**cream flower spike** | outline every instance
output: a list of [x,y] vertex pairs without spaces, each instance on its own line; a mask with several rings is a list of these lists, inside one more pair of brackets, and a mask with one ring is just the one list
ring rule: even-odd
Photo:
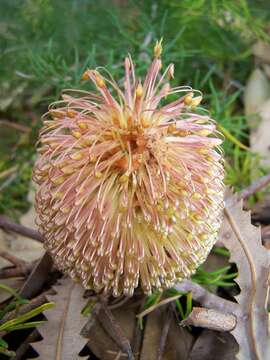
[[[202,98],[199,92],[187,87],[170,87],[169,80],[173,77],[174,67],[171,63],[164,73],[160,75],[162,46],[161,41],[156,43],[154,50],[154,58],[143,82],[136,78],[133,63],[130,55],[124,62],[125,72],[124,89],[120,88],[111,76],[105,77],[97,70],[87,70],[82,77],[91,80],[96,86],[97,92],[67,91],[63,96],[63,100],[51,105],[40,134],[40,155],[34,168],[33,179],[39,186],[36,196],[36,206],[39,229],[45,239],[45,246],[52,256],[59,269],[68,274],[86,288],[116,296],[123,294],[130,296],[139,285],[147,295],[155,289],[165,289],[173,286],[175,282],[191,276],[199,265],[204,262],[214,243],[220,226],[223,203],[223,159],[215,124],[208,116],[194,112]],[[168,102],[172,94],[176,100]]]

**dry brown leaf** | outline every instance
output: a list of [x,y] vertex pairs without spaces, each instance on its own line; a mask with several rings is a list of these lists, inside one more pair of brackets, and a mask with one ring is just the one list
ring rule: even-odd
[[264,62],[269,63],[270,63],[270,47],[269,43],[259,40],[253,46],[252,51],[254,55]]
[[260,69],[254,69],[248,80],[245,90],[244,96],[245,112],[247,116],[247,120],[250,126],[250,146],[253,151],[261,155],[263,165],[270,165],[270,136],[269,138],[270,130],[270,117],[269,113],[270,109],[270,83],[265,73]]
[[48,252],[45,252],[45,253],[41,258],[36,264],[32,271],[23,285],[19,292],[22,297],[29,299],[38,294],[43,287],[49,275],[52,265],[53,264],[52,259]]
[[262,240],[263,244],[266,248],[270,250],[270,225],[265,225],[267,226],[262,227]]
[[251,224],[250,213],[242,210],[243,205],[242,201],[237,201],[237,195],[230,195],[227,198],[224,214],[224,219],[220,234],[220,241],[230,250],[231,256],[230,261],[237,264],[239,274],[236,280],[241,290],[240,294],[235,297],[239,305],[235,309],[234,313],[237,317],[237,324],[232,333],[236,339],[240,347],[237,357],[239,360],[250,359],[262,360],[270,358],[269,317],[266,307],[267,303],[269,287],[269,272],[270,260],[269,251],[262,246],[260,230]]
[[86,319],[80,314],[86,302],[83,297],[84,291],[82,287],[71,280],[66,278],[60,281],[62,283],[54,287],[57,293],[56,295],[47,295],[48,300],[54,302],[55,304],[54,308],[44,312],[45,315],[48,321],[38,329],[43,339],[39,342],[34,343],[32,345],[39,355],[39,359],[45,360],[72,360],[80,358],[78,355],[85,345],[86,341],[80,334],[81,329],[85,325]]
[[238,346],[232,335],[228,333],[214,331],[208,330],[204,330],[198,338],[195,343],[190,354],[189,360],[235,360],[236,358],[235,356],[237,352]]
[[258,112],[259,108],[264,102],[270,98],[270,84],[268,79],[264,72],[258,68],[255,68],[251,74],[248,80],[245,88],[244,97],[245,113],[248,117],[247,119],[250,125],[254,125],[254,117],[251,116]]
[[88,346],[94,354],[98,359],[109,360],[114,359],[116,356],[119,350],[118,346],[114,341],[107,333],[106,331],[98,321],[97,320],[91,329],[89,333],[89,339]]
[[263,224],[270,224],[270,195],[269,190],[262,199],[252,206],[252,218],[253,222]]
[[260,118],[260,123],[256,129],[251,135],[250,141],[252,150],[260,154],[262,158],[261,163],[266,166],[270,166],[270,99],[268,99],[259,109],[258,113]]
[[[126,355],[121,351],[121,347],[120,342],[115,333],[103,309],[101,308],[96,319],[89,320],[91,323],[93,320],[92,326],[86,331],[81,332],[88,337],[88,346],[97,358],[104,360],[111,360],[116,358],[119,353],[122,353],[120,359],[127,359]],[[119,308],[112,311],[114,317],[121,328],[126,338],[131,342],[134,331],[136,324],[135,309],[127,308],[124,306]]]
[[[158,309],[148,315],[144,332],[144,336],[143,340],[141,353],[140,360],[157,360],[158,356],[158,351],[162,334],[162,328],[164,325],[164,311]],[[186,330],[178,325],[177,324],[174,319],[171,323],[164,351],[162,358],[164,360],[187,360],[192,345],[194,340],[192,335]]]

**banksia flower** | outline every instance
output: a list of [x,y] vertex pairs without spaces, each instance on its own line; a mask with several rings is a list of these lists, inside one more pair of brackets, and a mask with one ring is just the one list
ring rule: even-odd
[[[188,87],[171,87],[169,82],[173,75],[174,68],[172,64],[160,75],[162,65],[160,57],[162,49],[160,41],[155,46],[153,61],[143,82],[135,77],[134,65],[129,55],[125,60],[125,76],[123,90],[111,76],[105,77],[97,70],[86,70],[82,79],[90,79],[96,87],[97,92],[65,91],[62,100],[51,105],[45,119],[40,135],[39,157],[35,165],[33,178],[39,186],[36,196],[36,207],[40,232],[44,235],[46,247],[51,254],[58,268],[80,282],[84,287],[118,295],[132,295],[135,287],[140,286],[147,295],[153,290],[171,287],[174,283],[190,276],[205,259],[215,242],[220,223],[221,212],[223,205],[223,178],[222,153],[219,146],[221,141],[217,135],[215,124],[207,114],[201,115],[194,110],[202,98],[200,93]],[[174,95],[175,100],[168,102],[169,95]]]

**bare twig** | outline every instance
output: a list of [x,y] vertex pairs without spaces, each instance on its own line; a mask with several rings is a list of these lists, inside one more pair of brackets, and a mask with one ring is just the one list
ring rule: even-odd
[[35,262],[27,262],[3,250],[1,251],[0,252],[0,257],[1,257],[13,264],[15,266],[8,266],[4,268],[0,269],[0,279],[12,278],[17,277],[25,277],[29,275],[35,265]]
[[8,251],[1,250],[0,253],[0,257],[8,261],[12,264],[17,267],[23,266],[28,263],[27,262],[17,257],[12,254],[7,252]]
[[22,315],[40,306],[48,301],[46,297],[46,295],[55,293],[52,291],[54,290],[50,290],[46,291],[34,298],[27,304],[23,305],[20,306],[19,310],[17,309],[14,310],[5,315],[0,321],[0,325],[4,324],[6,322],[15,318],[20,315]]
[[0,269],[0,279],[4,279],[20,277],[27,277],[31,272],[35,264],[35,262],[28,262],[30,263],[26,263],[23,265],[15,267],[6,267],[2,269]]
[[0,125],[2,125],[25,133],[29,133],[31,130],[31,128],[27,126],[17,123],[6,120],[2,120],[1,118],[0,123]]
[[13,182],[17,177],[17,173],[14,173],[12,174],[6,179],[5,180],[0,186],[0,192],[1,192]]
[[208,291],[203,287],[189,280],[184,280],[180,283],[177,283],[174,287],[176,290],[186,292],[192,292],[193,299],[197,301],[204,306],[208,308],[212,308],[221,311],[225,313],[234,313],[238,306],[238,304],[222,298]]
[[122,353],[123,352],[119,351],[114,360],[119,360],[121,358],[122,354]]
[[231,314],[225,314],[221,312],[216,310],[197,307],[193,307],[192,311],[187,318],[183,320],[180,324],[184,326],[189,325],[193,325],[193,326],[205,328],[218,331],[231,331],[235,328],[237,319],[235,315]]
[[112,359],[114,360],[118,360],[122,357],[127,358],[127,354],[122,352],[123,351],[118,351],[118,352],[111,350],[107,350],[106,353],[113,355],[114,355],[116,356]]
[[18,167],[16,164],[15,166],[13,166],[10,168],[5,170],[0,173],[0,179],[4,178],[11,175],[17,171]]
[[159,307],[176,300],[182,295],[177,295],[175,296],[169,297],[162,300],[149,307],[137,315],[137,316],[139,319],[144,317],[146,315],[150,313]]
[[158,355],[157,360],[162,360],[162,359],[164,352],[168,335],[172,318],[172,313],[170,307],[169,307],[166,314],[165,322],[163,326],[161,335],[160,340],[160,342],[158,350]]
[[[19,310],[17,309],[14,310],[5,315],[0,321],[0,325],[1,325],[10,320],[14,319],[18,316],[25,314],[34,309],[42,305],[47,302],[47,300],[46,295],[51,294],[53,293],[52,289],[44,292],[35,298],[31,300],[28,304],[22,305],[20,306]],[[4,336],[9,332],[7,331],[4,331],[0,332],[0,339]]]
[[122,300],[121,298],[121,300],[116,302],[109,305],[108,306],[109,309],[111,310],[116,309],[122,306],[131,299],[129,298],[131,297],[128,297],[124,296]]
[[128,360],[135,360],[132,351],[131,346],[129,341],[124,334],[121,328],[108,307],[105,303],[104,304],[103,302],[102,307],[111,327],[115,334],[117,338],[122,351],[127,354]]
[[0,215],[0,226],[3,230],[18,233],[26,237],[36,240],[40,242],[43,242],[43,238],[41,234],[36,230],[27,227],[19,224],[15,222],[7,217],[3,215]]
[[249,186],[240,192],[238,194],[238,198],[241,199],[246,199],[251,195],[262,189],[267,186],[270,182],[270,173],[266,175],[257,179]]

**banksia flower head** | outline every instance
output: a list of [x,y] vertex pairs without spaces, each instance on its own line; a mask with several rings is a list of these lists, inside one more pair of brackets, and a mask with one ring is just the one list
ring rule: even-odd
[[[205,259],[214,244],[220,224],[220,216],[223,205],[223,175],[222,156],[219,146],[221,142],[217,135],[215,124],[207,115],[196,114],[194,108],[199,105],[202,98],[200,93],[188,87],[171,87],[169,81],[173,76],[174,68],[172,64],[160,75],[162,65],[160,57],[162,51],[161,42],[157,42],[154,51],[154,58],[144,80],[136,79],[132,60],[129,55],[125,60],[125,78],[122,90],[111,76],[105,77],[97,70],[86,70],[83,79],[92,81],[97,89],[96,93],[81,91],[65,91],[62,100],[51,105],[40,134],[40,155],[35,166],[33,179],[40,186],[35,197],[39,228],[45,239],[45,245],[59,269],[69,274],[72,278],[81,282],[82,286],[118,296],[122,294],[131,295],[139,284],[147,295],[154,289],[164,289],[172,286],[174,282],[190,276]],[[169,95],[174,95],[175,101],[168,102]]]

